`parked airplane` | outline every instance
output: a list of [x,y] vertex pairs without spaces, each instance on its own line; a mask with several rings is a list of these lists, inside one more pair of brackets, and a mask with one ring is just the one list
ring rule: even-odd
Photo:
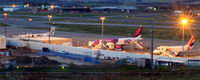
[[133,37],[129,38],[123,38],[109,39],[97,40],[93,41],[89,41],[88,44],[89,47],[97,47],[102,48],[102,46],[105,47],[107,46],[108,49],[119,49],[123,50],[123,45],[127,44],[136,43],[138,43],[136,41],[142,40],[141,35],[142,31],[142,27],[139,27],[139,28],[136,32]]
[[192,36],[190,40],[186,45],[182,46],[161,46],[156,48],[153,52],[155,54],[166,56],[170,56],[175,57],[176,56],[181,52],[187,51],[192,49],[194,46],[194,44],[195,36]]
[[51,28],[50,32],[37,34],[33,34],[27,33],[24,35],[18,35],[19,38],[29,38],[42,37],[49,36],[49,34],[52,35],[54,35],[55,29],[55,27],[51,27]]

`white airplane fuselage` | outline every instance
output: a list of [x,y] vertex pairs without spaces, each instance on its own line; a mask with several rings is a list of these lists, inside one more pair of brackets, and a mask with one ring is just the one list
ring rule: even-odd
[[43,33],[35,34],[27,33],[24,35],[18,35],[18,38],[31,38],[42,37],[46,37],[50,35],[50,36],[53,35],[54,35],[55,29],[55,27],[51,27],[51,28],[50,32]]
[[133,43],[135,41],[139,41],[143,39],[139,37],[135,37],[137,38],[118,38],[118,42],[116,44],[120,45]]
[[157,48],[152,52],[155,54],[160,54],[161,52],[169,50],[170,51],[175,53],[179,53],[185,51],[189,50],[188,49],[188,47],[186,46],[161,46]]
[[194,46],[194,44],[195,36],[192,36],[190,40],[186,45],[182,46],[161,46],[156,48],[153,52],[155,54],[159,54],[163,52],[172,52],[177,54],[178,53],[185,51],[191,50]]

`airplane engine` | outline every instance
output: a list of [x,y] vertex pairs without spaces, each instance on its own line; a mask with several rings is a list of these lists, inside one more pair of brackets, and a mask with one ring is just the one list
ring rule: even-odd
[[107,46],[109,50],[113,50],[114,48],[114,43],[106,43],[106,47]]
[[38,35],[32,35],[32,38],[38,37]]
[[116,52],[117,51],[122,51],[123,49],[123,45],[115,45]]

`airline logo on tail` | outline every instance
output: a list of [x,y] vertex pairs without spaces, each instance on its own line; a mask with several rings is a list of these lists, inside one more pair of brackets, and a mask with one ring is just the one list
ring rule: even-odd
[[55,29],[55,27],[51,27],[50,34],[50,35],[54,35]]
[[188,50],[190,50],[193,46],[194,48],[194,44],[195,36],[192,36],[190,40],[187,45]]
[[142,27],[139,27],[139,28],[136,32],[133,37],[137,37],[141,35],[142,31]]

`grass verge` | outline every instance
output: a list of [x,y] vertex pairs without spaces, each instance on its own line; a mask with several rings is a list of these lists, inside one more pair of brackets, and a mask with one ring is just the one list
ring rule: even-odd
[[[40,16],[45,16],[50,15],[64,17],[70,17],[68,16],[73,17],[85,17],[100,16],[106,16],[119,15],[123,15],[123,13],[61,13],[63,14],[55,13],[39,13],[25,12],[8,12],[9,15],[25,15]],[[0,13],[2,13],[1,11]]]
[[5,27],[3,26],[9,27],[9,25],[2,23],[0,23],[0,27]]
[[[130,24],[141,25],[139,24],[146,25],[154,25],[167,26],[176,26],[176,24],[172,24],[164,23],[166,24],[160,23],[149,23],[151,22],[147,23],[141,22],[137,22],[131,21],[133,22],[119,21],[105,21],[105,23],[116,24]],[[73,22],[77,22],[90,23],[101,23],[101,20],[91,20],[77,19],[52,19],[52,22],[57,21],[62,21]],[[33,19],[33,21],[48,21],[48,19]]]
[[[57,28],[56,30],[60,31],[73,32],[84,33],[97,34],[101,34],[101,26],[84,25],[70,24],[55,24],[53,25],[58,27]],[[176,40],[182,40],[182,31],[178,30],[180,29],[168,28],[156,28],[152,29],[154,30],[154,38],[159,39]],[[104,29],[104,34],[109,35],[125,36],[129,36],[130,34],[133,35],[136,31],[139,28],[137,27],[133,27],[135,26],[131,27],[115,26],[105,26]],[[147,38],[151,38],[151,35],[150,28],[148,28],[144,27],[142,33],[142,37]],[[185,32],[185,40],[191,39],[190,38],[191,36],[190,35],[199,35],[197,34],[199,30],[193,30],[191,34],[189,31],[188,33],[186,29]],[[33,29],[48,30],[48,28],[40,27],[22,27],[24,28]],[[197,37],[198,40],[198,36]]]

